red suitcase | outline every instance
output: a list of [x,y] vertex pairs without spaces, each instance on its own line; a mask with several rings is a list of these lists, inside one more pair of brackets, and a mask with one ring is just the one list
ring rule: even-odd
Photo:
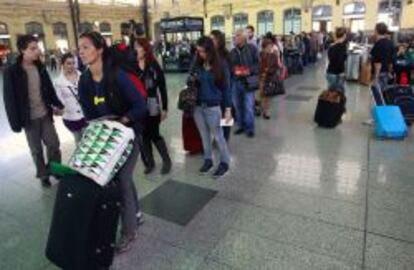
[[203,151],[201,138],[199,132],[192,116],[184,113],[182,119],[182,134],[184,150],[189,152],[191,154],[197,154],[202,152]]

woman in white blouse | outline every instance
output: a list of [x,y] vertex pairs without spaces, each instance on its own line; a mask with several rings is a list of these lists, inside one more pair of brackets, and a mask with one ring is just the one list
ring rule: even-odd
[[65,107],[63,116],[63,121],[65,125],[73,134],[75,138],[75,142],[78,143],[82,137],[83,131],[87,125],[87,123],[84,117],[79,101],[78,88],[78,84],[80,76],[80,72],[76,69],[75,64],[75,57],[70,53],[65,53],[61,58],[61,64],[62,68],[61,72],[59,76],[54,83],[57,95]]

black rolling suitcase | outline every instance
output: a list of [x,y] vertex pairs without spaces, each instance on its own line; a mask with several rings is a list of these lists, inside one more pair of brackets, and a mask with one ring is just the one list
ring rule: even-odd
[[323,91],[319,97],[316,109],[314,116],[314,121],[321,127],[329,128],[333,128],[337,126],[341,121],[342,116],[345,111],[346,98],[342,92],[335,91],[331,90]]
[[60,183],[58,188],[46,250],[46,255],[49,260],[61,268],[68,270],[92,270],[104,268],[108,268],[112,263],[114,252],[114,245],[119,214],[120,206],[120,197],[119,186],[116,181],[112,181],[106,186],[102,188],[93,181],[81,175],[65,176]]
[[91,236],[92,249],[90,251],[90,256],[88,262],[88,269],[94,269],[109,268],[112,264],[114,256],[115,243],[121,205],[121,195],[120,186],[117,180],[113,180],[104,187],[101,195],[98,201],[98,205],[95,214],[94,220],[92,224],[93,232]]
[[388,105],[395,105],[400,107],[402,113],[407,124],[412,124],[414,121],[414,90],[412,86],[406,85],[391,85],[393,86],[388,86],[384,89],[382,91],[385,102]]

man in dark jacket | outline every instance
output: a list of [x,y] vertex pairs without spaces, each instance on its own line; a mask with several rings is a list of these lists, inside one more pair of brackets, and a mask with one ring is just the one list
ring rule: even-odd
[[48,161],[61,161],[60,143],[53,122],[53,114],[62,115],[63,106],[57,96],[54,88],[46,69],[39,60],[40,55],[40,51],[37,38],[30,35],[23,35],[18,38],[17,43],[19,54],[16,64],[12,65],[5,70],[4,77],[4,100],[6,112],[11,129],[15,132],[19,132],[24,130],[27,140],[37,171],[36,177],[41,179],[43,187],[50,187],[49,173],[43,153],[43,144],[46,145]]
[[233,103],[235,107],[238,129],[235,133],[236,135],[244,133],[250,138],[254,137],[255,133],[254,113],[255,93],[254,91],[258,90],[258,74],[259,66],[258,51],[256,47],[247,43],[245,32],[241,29],[236,32],[235,41],[235,48],[231,51],[230,56],[232,72],[232,77],[233,81],[232,85]]

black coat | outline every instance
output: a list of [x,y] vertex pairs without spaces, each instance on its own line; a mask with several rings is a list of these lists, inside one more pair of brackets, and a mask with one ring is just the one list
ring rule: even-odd
[[[10,66],[5,70],[4,77],[4,85],[3,90],[5,107],[8,120],[12,130],[15,132],[19,132],[28,125],[31,118],[30,115],[29,96],[28,89],[28,77],[26,71],[22,68],[21,59],[18,59],[17,63]],[[41,93],[43,101],[48,111],[49,116],[53,118],[53,111],[52,106],[62,109],[64,108],[63,104],[60,101],[57,96],[51,80],[45,67],[40,62],[35,64],[38,68],[41,84]]]

